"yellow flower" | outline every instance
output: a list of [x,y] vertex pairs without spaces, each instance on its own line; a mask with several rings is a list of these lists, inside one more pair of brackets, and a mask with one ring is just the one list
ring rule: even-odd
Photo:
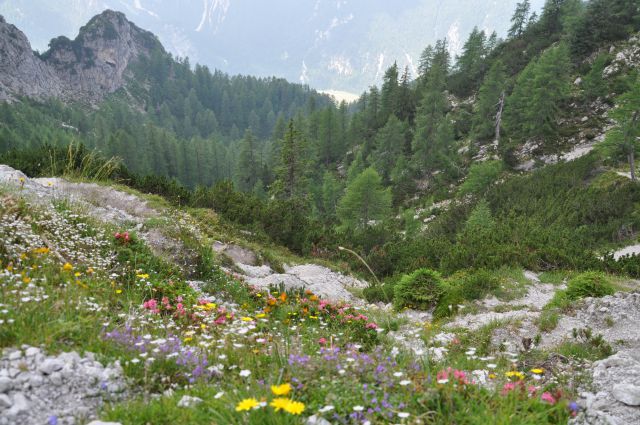
[[276,411],[285,410],[286,410],[291,402],[291,400],[287,398],[274,398],[270,404]]
[[50,251],[48,247],[43,247],[35,249],[34,250],[33,252],[37,254],[46,254]]
[[282,396],[287,395],[291,392],[292,388],[290,384],[289,383],[285,383],[277,386],[273,385],[271,386],[271,390],[275,396]]
[[292,401],[291,401],[287,407],[286,406],[285,411],[288,413],[295,415],[299,415],[305,410],[305,406],[302,402]]
[[186,343],[192,341],[193,338],[191,337],[187,337],[182,340]]
[[73,275],[76,277],[80,277],[81,275],[81,273],[79,272],[77,272]]
[[492,373],[491,373],[487,376],[491,379],[495,379],[497,378],[496,374]]
[[258,318],[262,318],[266,317],[266,314],[262,313],[258,314],[254,317]]
[[256,407],[259,405],[258,401],[254,398],[248,398],[241,401],[237,404],[235,409],[237,412],[246,411],[247,411]]
[[535,369],[531,369],[531,371],[532,373],[537,374],[539,375],[544,373],[544,370],[541,368],[533,368]]
[[64,269],[62,270],[69,271],[73,270],[73,266],[69,263],[68,262],[64,264],[62,268]]
[[88,275],[89,274],[93,274],[94,273],[94,269],[91,267],[90,266],[87,270]]
[[301,402],[294,401],[290,399],[286,398],[275,398],[270,404],[276,411],[283,410],[290,414],[297,415],[301,414],[305,409],[305,405]]
[[118,294],[122,293],[122,289],[117,289],[116,288],[115,293]]
[[147,279],[149,278],[149,274],[145,274],[147,273],[143,274],[137,274],[136,276],[141,279]]
[[254,320],[250,317],[242,317],[241,320],[245,322],[250,322]]
[[516,377],[521,380],[524,379],[524,375],[522,372],[516,371],[510,371],[505,373],[506,376],[511,378],[512,377]]
[[24,276],[22,280],[23,280],[23,283],[27,284],[31,282],[32,279],[30,277],[26,276]]

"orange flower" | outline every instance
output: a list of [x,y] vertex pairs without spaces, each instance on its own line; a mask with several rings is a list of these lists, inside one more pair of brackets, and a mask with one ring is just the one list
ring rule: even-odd
[[279,297],[279,298],[282,303],[286,302],[287,298],[287,296],[285,292],[283,292]]

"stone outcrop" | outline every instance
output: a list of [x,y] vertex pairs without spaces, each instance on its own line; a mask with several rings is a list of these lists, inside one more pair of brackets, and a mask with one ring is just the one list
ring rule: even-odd
[[141,29],[127,20],[123,13],[107,10],[90,20],[79,32],[78,36],[73,40],[63,36],[51,40],[50,49],[39,56],[33,52],[26,36],[18,29],[0,17],[0,100],[10,100],[20,96],[42,99],[54,97],[70,101],[98,102],[106,95],[116,91],[125,85],[129,65],[141,55],[149,55],[155,50],[164,51],[160,43],[152,33]]

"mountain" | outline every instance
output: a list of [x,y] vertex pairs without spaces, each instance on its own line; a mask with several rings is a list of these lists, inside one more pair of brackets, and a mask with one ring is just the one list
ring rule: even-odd
[[[71,38],[75,36],[77,29],[92,16],[107,8],[122,11],[141,26],[154,32],[166,48],[175,55],[233,74],[239,73],[260,76],[277,76],[308,84],[315,88],[360,93],[369,86],[380,82],[384,70],[397,61],[401,69],[407,66],[415,77],[421,49],[441,38],[447,37],[451,52],[456,55],[474,26],[504,36],[517,0],[409,0],[399,3],[382,0],[322,0],[310,1],[284,0],[264,2],[251,2],[235,0],[188,0],[177,2],[162,0],[62,0],[54,2],[43,0],[1,0],[0,13],[24,30],[38,50],[45,51],[51,37],[63,34]],[[544,0],[532,0],[532,10],[540,10]]]
[[73,41],[63,35],[52,40],[49,49],[40,56],[32,52],[29,42],[25,35],[14,26],[0,18],[0,51],[3,57],[0,73],[0,99],[7,99],[17,95],[21,95],[38,98],[56,97],[71,100],[101,100],[106,94],[114,92],[124,85],[127,69],[130,63],[142,55],[149,56],[153,50],[165,51],[154,35],[139,28],[127,20],[121,12],[106,11],[92,19],[82,29]]

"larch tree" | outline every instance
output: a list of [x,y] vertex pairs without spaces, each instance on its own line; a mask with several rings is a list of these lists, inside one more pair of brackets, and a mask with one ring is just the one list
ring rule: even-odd
[[363,230],[389,217],[391,210],[391,193],[389,189],[384,189],[382,185],[382,180],[378,173],[371,167],[366,169],[351,182],[347,187],[344,195],[340,200],[337,210],[337,215],[340,222],[340,229],[343,230],[351,229],[356,231]]

